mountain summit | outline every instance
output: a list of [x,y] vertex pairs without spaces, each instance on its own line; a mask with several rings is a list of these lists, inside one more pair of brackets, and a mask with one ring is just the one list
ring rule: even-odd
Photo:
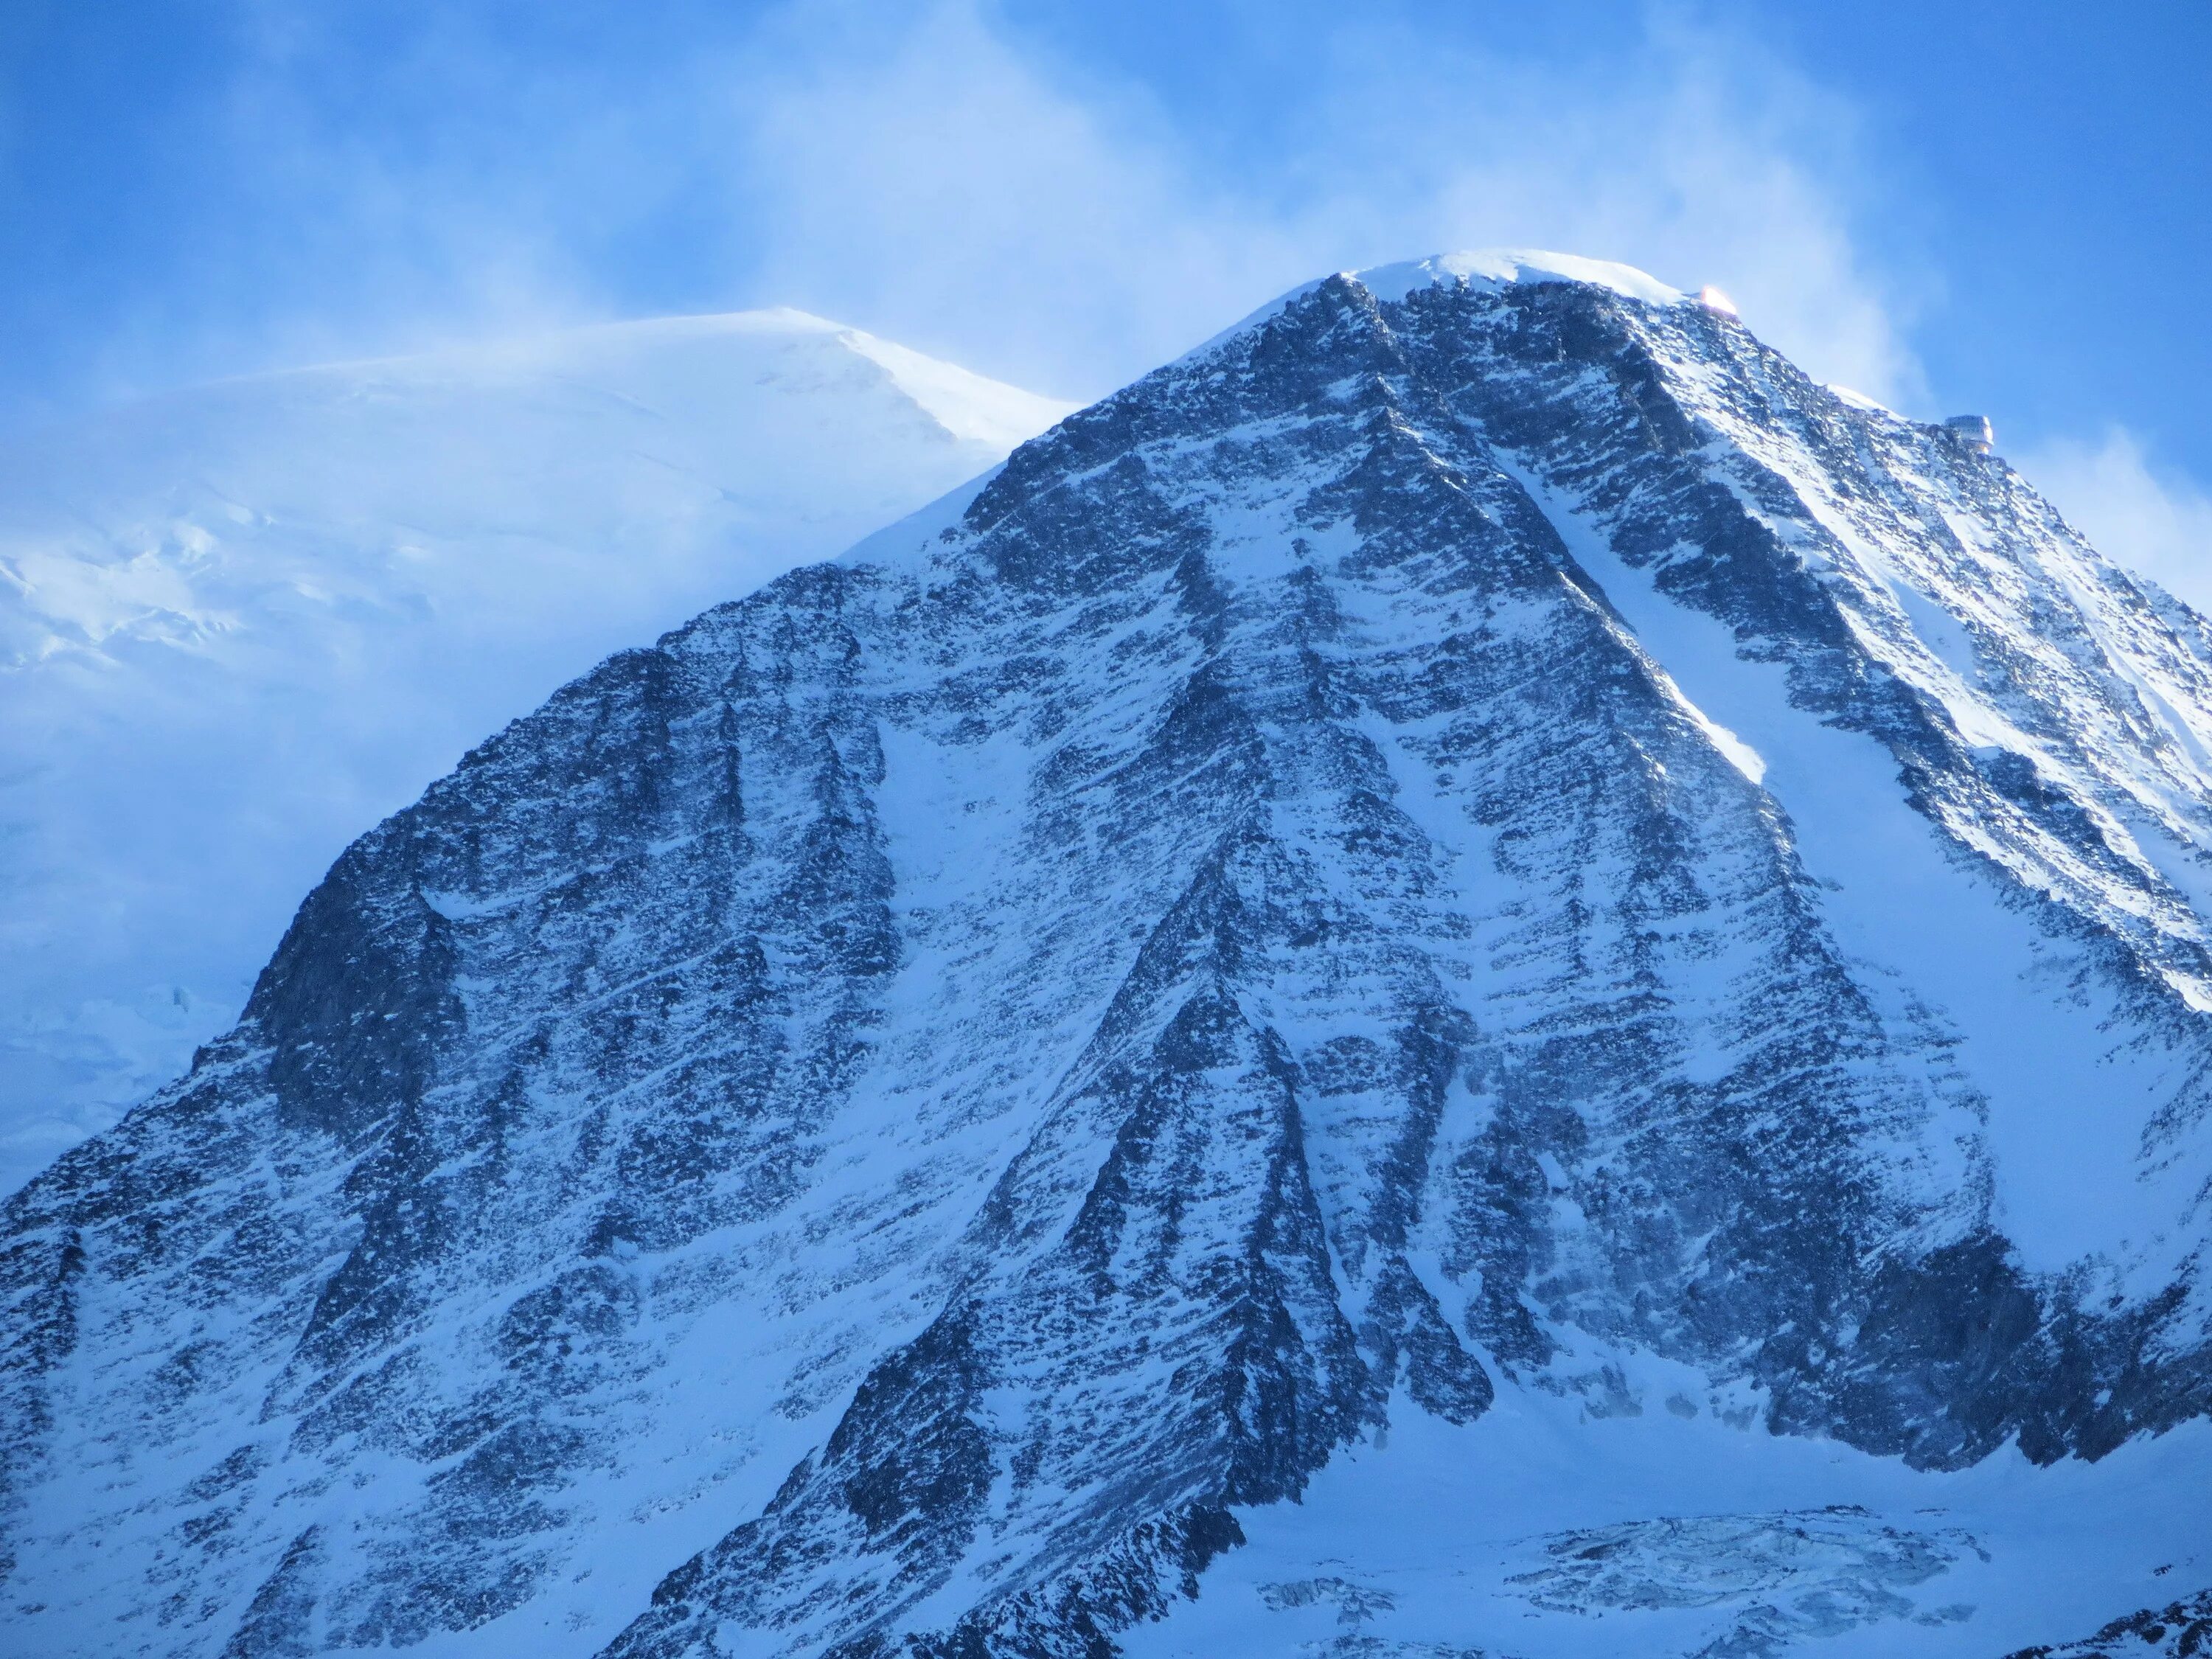
[[1618,266],[1481,254],[1325,279],[1040,436],[940,509],[603,663],[351,848],[304,903],[238,1024],[180,1081],[30,1185],[6,1209],[6,1629],[50,1654],[824,1655],[1390,1654],[1996,1654],[2080,1636],[2212,1583],[2212,1289],[2203,1260],[2212,1164],[2212,636],[2198,617],[2099,559],[1999,458],[1811,382],[1728,314]]

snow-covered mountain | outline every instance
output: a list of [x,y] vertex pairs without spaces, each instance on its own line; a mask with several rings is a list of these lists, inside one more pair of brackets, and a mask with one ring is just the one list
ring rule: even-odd
[[176,1085],[33,1182],[6,1210],[6,1631],[51,1654],[798,1656],[2001,1654],[2135,1619],[2175,1651],[2212,1573],[2211,1121],[2212,637],[2198,617],[2100,560],[1998,457],[1811,382],[1727,316],[1619,266],[1492,254],[1328,278],[1055,428],[937,509],[600,665],[351,848],[305,902],[238,1024]]
[[802,562],[823,557],[953,488],[1067,409],[805,313],[781,310],[591,328],[503,345],[249,379],[198,388],[0,447],[0,1192],[185,1069],[194,1047],[230,1026],[293,908],[347,843],[450,768],[467,747],[602,657]]

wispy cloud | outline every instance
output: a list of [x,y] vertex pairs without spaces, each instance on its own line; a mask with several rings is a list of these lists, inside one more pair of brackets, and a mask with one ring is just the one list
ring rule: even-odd
[[2212,499],[2187,478],[2157,466],[2130,431],[2115,426],[2094,441],[2061,441],[2020,457],[2017,464],[2047,498],[2106,556],[2151,578],[2199,611],[2212,616]]
[[401,15],[374,5],[223,0],[231,48],[219,83],[190,105],[177,140],[140,138],[165,170],[106,325],[106,384],[119,388],[597,317],[752,304],[798,303],[1057,394],[1097,395],[1197,341],[1281,289],[1322,271],[1468,246],[1545,246],[1628,261],[1676,283],[1729,288],[1752,325],[1816,373],[1911,406],[1920,376],[1899,333],[1901,295],[1860,257],[1852,228],[1881,204],[1859,162],[1850,106],[1738,35],[1654,11],[1638,33],[1571,58],[1519,58],[1470,45],[1462,33],[1292,0],[1300,64],[1261,133],[1193,132],[1191,112],[1096,64],[1055,57],[1047,32],[1017,27],[986,0],[815,0],[745,12],[692,0],[643,0],[614,24],[465,4]]
[[1850,222],[1868,200],[1854,157],[1849,107],[1745,42],[1659,18],[1633,52],[1600,66],[1544,67],[1347,23],[1311,49],[1334,69],[1296,135],[1259,166],[1209,169],[1143,100],[1073,82],[963,0],[951,0],[907,22],[830,33],[788,27],[771,74],[751,64],[732,92],[746,110],[740,150],[767,288],[1054,390],[1094,394],[1186,346],[1286,286],[1324,270],[1468,246],[1543,246],[1621,259],[1678,283],[1728,287],[1753,326],[1814,372],[1900,404],[1921,397],[1920,374],[1898,331],[1900,296],[1875,279],[1854,249]]

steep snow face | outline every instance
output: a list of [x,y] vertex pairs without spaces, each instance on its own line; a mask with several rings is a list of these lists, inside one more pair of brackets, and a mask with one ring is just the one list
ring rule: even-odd
[[231,381],[171,396],[0,450],[0,1189],[11,1192],[53,1155],[184,1069],[193,1047],[230,1026],[295,903],[349,840],[416,794],[475,741],[602,656],[801,562],[825,556],[975,473],[1067,409],[800,312],[775,311],[596,327],[507,345]]
[[[6,1210],[8,1629],[53,1653],[287,1654],[418,1644],[425,1653],[1031,1655],[1235,1650],[1197,1616],[1242,1607],[1251,1651],[1511,1652],[1540,1614],[1552,1652],[1584,1651],[1592,1620],[1647,1613],[1646,1651],[1772,1654],[1826,1640],[1984,1652],[1966,1584],[2045,1584],[2057,1640],[2142,1607],[2154,1567],[2200,1571],[2208,1364],[2203,753],[2212,648],[2196,617],[2103,567],[2001,462],[1810,383],[1719,311],[1516,262],[1512,279],[1443,261],[1418,283],[1333,277],[1019,448],[986,481],[845,562],[796,571],[572,684],[347,852],[301,908],[238,1024],[175,1085],[32,1183]],[[1431,1558],[1387,1637],[1380,1569],[1440,1489],[1498,1510],[1433,1534],[1506,1549],[1455,1620],[1422,1617],[1473,1583]]]

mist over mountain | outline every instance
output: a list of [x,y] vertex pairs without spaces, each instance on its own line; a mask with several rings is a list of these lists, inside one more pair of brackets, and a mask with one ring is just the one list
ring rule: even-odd
[[183,1071],[195,1047],[228,1028],[299,898],[353,838],[413,798],[477,741],[604,656],[799,562],[826,556],[961,482],[1068,409],[802,313],[775,311],[610,325],[416,357],[347,364],[199,386],[0,447],[0,1188],[11,1192],[55,1155]]
[[349,847],[301,906],[234,1024],[177,1082],[33,1181],[5,1207],[4,1604],[12,1638],[52,1654],[820,1655],[1990,1655],[2105,1637],[2185,1653],[2211,1577],[2212,633],[2194,612],[2098,556],[1998,454],[1808,380],[1728,313],[1624,268],[1555,255],[1478,253],[1327,277],[1049,430],[934,508],[600,663]]

